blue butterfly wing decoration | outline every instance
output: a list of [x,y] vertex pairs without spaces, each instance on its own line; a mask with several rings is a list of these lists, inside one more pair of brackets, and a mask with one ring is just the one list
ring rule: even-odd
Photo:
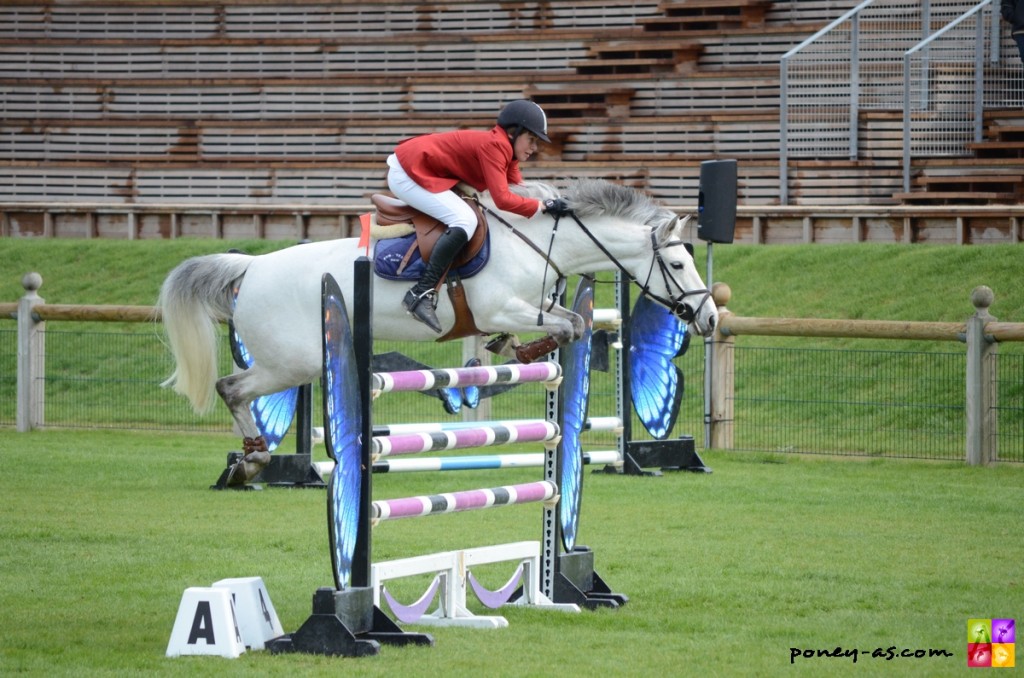
[[[467,386],[465,387],[449,387],[438,389],[438,395],[446,412],[451,415],[459,413],[463,405],[472,409],[476,408],[480,401],[480,388],[476,386]],[[479,358],[471,358],[466,362],[465,367],[477,367],[482,364]]]
[[[250,404],[250,411],[261,434],[267,442],[268,451],[273,452],[280,444],[292,424],[299,393],[298,386],[283,391],[258,397]],[[229,322],[229,333],[231,350],[234,362],[240,368],[247,369],[253,365],[254,361],[237,332],[233,323]]]
[[563,545],[566,551],[572,551],[576,540],[581,502],[583,461],[580,436],[586,420],[589,401],[591,342],[593,327],[593,281],[585,277],[580,282],[575,293],[573,311],[584,317],[585,327],[583,336],[563,349],[565,357],[563,361],[563,382],[564,392],[561,423],[562,447],[559,486],[560,491],[559,514]]
[[[479,386],[466,386],[461,389],[461,401],[463,405],[472,409],[476,409],[480,403],[481,393]],[[465,365],[467,367],[478,367],[482,364],[479,358],[470,358]]]
[[629,359],[632,398],[635,411],[649,434],[658,440],[667,438],[674,426],[677,418],[683,393],[684,379],[681,370],[671,361],[687,351],[690,339],[686,324],[677,319],[669,310],[649,300],[645,297],[640,297],[631,313]]
[[436,390],[446,413],[450,415],[458,414],[461,410],[463,402],[461,389],[457,387],[447,387]]
[[362,408],[360,403],[358,378],[346,305],[336,282],[330,274],[324,274],[322,281],[322,316],[324,368],[322,378],[323,401],[325,425],[325,442],[328,454],[336,463],[329,480],[327,494],[328,509],[327,513],[333,573],[337,590],[344,590],[350,582],[353,557],[358,533],[361,499],[361,455],[360,432],[362,424]]

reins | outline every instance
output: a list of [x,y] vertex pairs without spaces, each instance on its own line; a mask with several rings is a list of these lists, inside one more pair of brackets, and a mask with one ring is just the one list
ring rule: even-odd
[[[686,322],[692,322],[710,297],[710,291],[704,288],[687,291],[672,274],[661,253],[664,248],[686,245],[682,240],[675,240],[659,245],[657,241],[656,229],[651,228],[650,235],[653,257],[645,280],[642,284],[604,245],[578,217],[575,213],[569,212],[572,219],[600,251],[613,263],[629,282],[637,284],[642,294],[666,307],[674,314]],[[505,226],[545,260],[546,264],[542,285],[542,300],[546,289],[547,267],[552,268],[558,276],[556,284],[559,291],[551,300],[548,311],[555,305],[555,300],[565,285],[566,277],[551,258],[550,254],[561,217],[555,217],[547,253],[493,210],[483,204],[474,196],[477,203],[488,215],[492,216]],[[653,292],[649,284],[656,264],[671,298],[666,298]],[[685,306],[684,302],[687,296],[704,295],[699,304],[692,310]],[[679,295],[672,295],[672,289],[679,290]],[[538,325],[542,324],[542,317],[538,315]],[[543,303],[539,306],[543,309]]]
[[555,305],[557,299],[564,290],[567,278],[551,258],[550,254],[559,220],[556,218],[548,248],[547,254],[530,239],[492,209],[480,202],[478,196],[474,195],[473,199],[482,210],[505,226],[539,255],[546,263],[541,289],[542,303],[538,305],[542,312],[538,317],[538,326],[543,324],[544,303],[543,302],[548,268],[553,269],[557,275],[556,283],[556,293],[552,296],[547,308],[549,312]]

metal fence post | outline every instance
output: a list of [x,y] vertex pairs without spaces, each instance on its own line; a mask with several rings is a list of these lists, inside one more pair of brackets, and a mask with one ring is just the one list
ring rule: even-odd
[[[721,334],[721,321],[715,330],[710,373],[708,377],[711,383],[710,427],[709,446],[716,449],[733,449],[734,443],[734,350],[735,337]],[[720,319],[729,312],[726,306],[731,297],[731,288],[723,283],[714,283],[713,288],[713,297],[719,310]]]
[[966,374],[966,462],[970,465],[984,465],[994,462],[997,457],[997,429],[995,359],[997,346],[993,338],[985,336],[985,324],[997,320],[987,312],[995,296],[988,286],[978,286],[971,292],[971,301],[977,311],[966,322],[967,363]]
[[18,301],[17,322],[17,382],[16,431],[27,432],[43,424],[44,420],[45,336],[45,321],[36,320],[33,313],[34,307],[45,302],[37,293],[43,282],[41,275],[31,271],[23,276],[22,284],[27,293]]

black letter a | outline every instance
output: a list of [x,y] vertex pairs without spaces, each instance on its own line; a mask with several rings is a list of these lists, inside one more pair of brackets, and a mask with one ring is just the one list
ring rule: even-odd
[[205,639],[208,645],[215,645],[213,626],[212,614],[209,601],[198,601],[193,623],[187,643],[194,646],[199,638]]

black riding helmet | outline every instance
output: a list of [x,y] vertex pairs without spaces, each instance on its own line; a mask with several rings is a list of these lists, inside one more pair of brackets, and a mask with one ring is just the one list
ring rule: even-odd
[[545,142],[550,143],[550,139],[547,134],[547,118],[540,106],[530,100],[518,100],[510,103],[503,108],[499,114],[496,124],[510,132],[513,142],[525,130],[532,132],[536,137]]

